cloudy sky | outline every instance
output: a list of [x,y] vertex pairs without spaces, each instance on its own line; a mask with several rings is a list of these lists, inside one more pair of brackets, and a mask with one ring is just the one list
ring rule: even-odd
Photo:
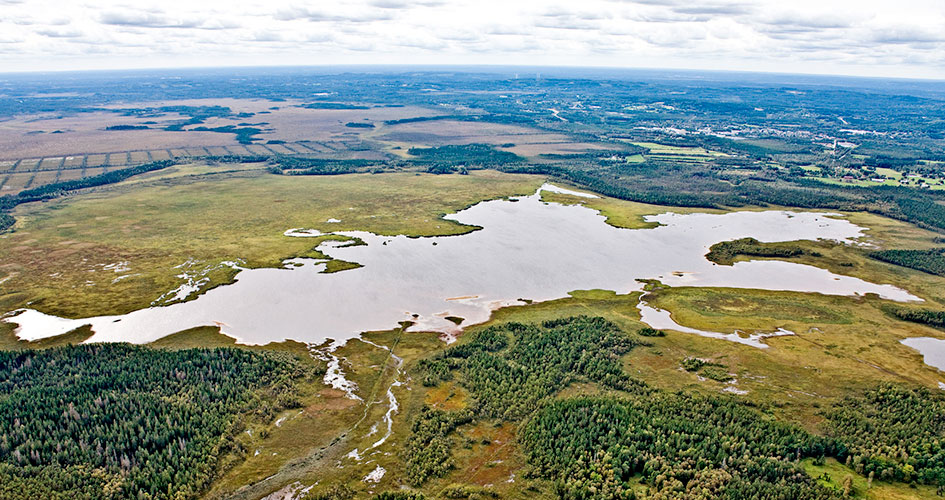
[[380,64],[494,64],[718,69],[908,77],[945,79],[945,0],[469,0],[325,0],[302,2],[287,0],[248,1],[232,0],[0,0],[0,71],[213,66]]

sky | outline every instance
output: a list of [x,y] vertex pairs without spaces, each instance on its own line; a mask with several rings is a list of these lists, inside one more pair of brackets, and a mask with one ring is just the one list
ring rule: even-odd
[[254,1],[228,0],[0,0],[0,72],[227,66],[385,64],[459,64],[577,66],[751,71],[945,79],[945,0],[540,0],[323,0],[303,2],[280,0]]

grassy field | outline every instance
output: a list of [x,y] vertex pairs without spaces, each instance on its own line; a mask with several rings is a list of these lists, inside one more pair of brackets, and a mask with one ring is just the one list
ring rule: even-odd
[[874,500],[936,499],[941,497],[937,495],[935,487],[922,485],[914,487],[900,483],[892,483],[876,480],[870,483],[867,477],[861,475],[830,457],[824,465],[815,465],[812,459],[807,459],[801,462],[804,468],[810,476],[816,479],[822,484],[842,492],[842,486],[846,476],[852,478],[852,486],[851,497]]
[[285,237],[282,233],[291,228],[314,228],[322,231],[365,230],[381,234],[421,236],[461,234],[475,229],[444,220],[442,216],[485,199],[533,193],[542,179],[480,170],[468,176],[403,173],[338,176],[276,176],[257,170],[236,171],[230,164],[217,167],[194,165],[177,167],[62,200],[19,206],[15,213],[18,221],[15,232],[0,236],[0,312],[27,305],[55,315],[74,317],[121,313],[148,306],[163,293],[183,283],[178,275],[187,270],[210,277],[207,288],[231,281],[234,272],[219,263],[238,260],[248,267],[275,266],[287,257],[308,255],[318,239]]

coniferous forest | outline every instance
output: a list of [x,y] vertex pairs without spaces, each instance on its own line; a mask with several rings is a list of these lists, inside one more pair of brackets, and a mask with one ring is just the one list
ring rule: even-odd
[[270,418],[278,409],[294,406],[294,382],[308,371],[292,357],[229,348],[168,351],[117,344],[94,344],[35,351],[0,351],[0,498],[8,499],[191,498],[205,490],[216,476],[222,456],[240,452],[233,438],[242,431],[244,418]]

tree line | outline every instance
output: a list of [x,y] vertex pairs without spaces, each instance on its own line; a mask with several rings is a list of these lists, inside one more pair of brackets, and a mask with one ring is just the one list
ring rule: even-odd
[[894,249],[890,250],[873,251],[868,253],[869,257],[885,262],[921,271],[927,273],[940,276],[945,276],[945,247],[925,250]]

